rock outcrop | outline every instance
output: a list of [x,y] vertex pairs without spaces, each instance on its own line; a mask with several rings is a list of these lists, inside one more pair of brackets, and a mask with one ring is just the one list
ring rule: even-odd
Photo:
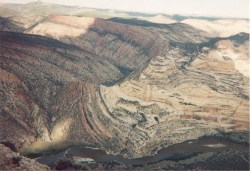
[[[19,148],[30,143],[42,135],[44,127],[47,131],[51,129],[51,124],[55,124],[54,121],[57,116],[51,112],[51,104],[56,103],[55,98],[58,98],[58,102],[61,101],[59,95],[64,96],[63,88],[72,87],[70,83],[73,85],[78,82],[85,81],[90,83],[105,83],[112,82],[123,76],[119,69],[105,60],[99,61],[90,57],[94,54],[74,46],[64,44],[64,43],[43,37],[16,33],[4,32],[0,31],[0,36],[1,40],[0,49],[1,53],[0,70],[1,75],[0,79],[1,101],[0,105],[1,109],[0,121],[2,126],[0,127],[1,131],[1,141],[9,141],[13,143]],[[64,98],[69,98],[67,94]]]
[[[1,97],[0,102],[0,122],[1,140],[13,143],[17,149],[27,146],[36,141],[40,145],[32,144],[37,148],[44,149],[50,143],[54,145],[61,145],[84,144],[101,148],[113,154],[119,154],[129,157],[138,157],[148,155],[165,146],[196,138],[201,136],[229,130],[248,130],[249,93],[248,58],[249,35],[244,33],[226,38],[209,39],[204,32],[193,28],[186,24],[156,24],[142,21],[138,23],[123,19],[113,20],[108,20],[88,18],[77,18],[69,16],[50,16],[26,31],[26,34],[1,31],[0,88]],[[56,34],[51,26],[58,28]],[[69,28],[74,28],[75,32],[69,32]]]
[[[162,146],[182,141],[191,138],[216,132],[216,130],[249,130],[248,114],[249,110],[249,89],[249,76],[242,66],[248,66],[249,55],[247,49],[249,41],[248,40],[249,35],[244,33],[224,39],[210,40],[209,43],[193,44],[179,44],[173,43],[173,48],[164,54],[153,58],[142,72],[133,74],[124,81],[111,87],[101,86],[100,92],[109,114],[114,123],[122,130],[127,126],[126,137],[126,141],[130,142],[134,149],[138,150],[132,154],[142,152],[145,154],[147,150],[157,146],[162,143]],[[241,49],[241,54],[237,53],[236,49]],[[238,62],[242,62],[241,68],[239,67]],[[235,40],[242,40],[236,42]]]
[[40,164],[34,160],[21,156],[20,154],[13,151],[11,149],[7,147],[2,144],[0,144],[0,170],[28,170],[26,171],[33,170],[37,170],[41,171],[50,170],[47,166]]

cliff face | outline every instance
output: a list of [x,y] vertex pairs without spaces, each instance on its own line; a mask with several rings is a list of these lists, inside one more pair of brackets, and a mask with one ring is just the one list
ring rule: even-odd
[[[206,43],[190,43],[186,44],[172,43],[173,47],[168,51],[151,59],[148,65],[142,72],[133,74],[123,82],[110,87],[101,86],[101,96],[112,119],[114,124],[122,130],[126,127],[127,131],[124,135],[136,151],[133,154],[147,153],[147,150],[156,147],[160,144],[163,146],[208,134],[216,132],[218,130],[249,130],[248,114],[249,110],[249,75],[245,66],[249,66],[249,55],[247,50],[249,44],[248,35],[243,33],[235,36],[223,39],[211,40]],[[236,49],[241,50],[240,55]]]
[[37,142],[34,146],[44,149],[44,144],[49,142],[55,144],[71,144],[80,143],[102,148],[110,152],[124,155],[130,157],[137,157],[145,155],[159,148],[187,140],[214,133],[220,130],[248,130],[249,92],[248,88],[249,74],[248,34],[241,34],[226,38],[208,39],[204,32],[195,29],[185,24],[173,24],[167,25],[144,22],[138,23],[119,19],[115,21],[99,19],[58,16],[51,16],[27,30],[25,34],[1,31],[0,88],[1,97],[0,101],[1,109],[0,121],[1,141],[13,143],[18,148]]
[[[140,25],[136,25],[126,24],[134,21],[130,20],[124,20],[120,19],[115,22],[108,20],[81,17],[59,16],[50,16],[33,28],[25,31],[26,33],[42,35],[57,39],[66,43],[72,44],[88,50],[96,54],[97,57],[102,59],[104,58],[124,69],[134,70],[141,66],[144,67],[147,62],[153,57],[160,53],[160,50],[167,47],[170,41],[198,42],[206,39],[205,37],[205,33],[195,29],[185,24],[176,24],[168,25],[158,24],[153,27],[143,27],[149,23],[142,20]],[[57,28],[56,30],[51,28]]]
[[58,101],[60,101],[60,97],[65,95],[62,90],[70,83],[78,82],[101,83],[112,82],[124,76],[117,67],[104,60],[100,61],[96,59],[92,59],[93,54],[80,48],[62,43],[58,41],[39,36],[27,35],[17,33],[5,32],[0,31],[1,43],[1,60],[0,64],[1,70],[1,82],[0,86],[1,92],[1,126],[1,141],[9,141],[15,143],[18,148],[33,141],[42,134],[44,128],[46,132],[51,131],[52,126],[55,115],[51,109],[51,104],[56,102],[53,100],[58,97]]

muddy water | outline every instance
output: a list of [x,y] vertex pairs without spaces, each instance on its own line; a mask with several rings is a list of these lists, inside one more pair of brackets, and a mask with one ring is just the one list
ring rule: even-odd
[[[195,140],[185,142],[173,145],[163,149],[159,150],[157,154],[153,156],[149,156],[140,158],[128,159],[122,156],[118,155],[111,155],[102,150],[83,147],[77,146],[79,147],[72,147],[67,150],[74,156],[89,158],[91,158],[98,162],[109,162],[116,161],[122,163],[127,166],[135,166],[149,164],[156,163],[163,160],[179,160],[177,156],[180,154],[202,153],[211,152],[219,152],[227,150],[248,151],[248,145],[240,144],[235,143],[217,139],[212,137],[208,137]],[[52,166],[54,162],[60,158],[63,157],[64,151],[59,153],[47,156],[43,156],[36,159],[41,163]]]

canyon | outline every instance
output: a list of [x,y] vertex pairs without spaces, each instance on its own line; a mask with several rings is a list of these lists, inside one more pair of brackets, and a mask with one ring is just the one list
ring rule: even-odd
[[[214,25],[225,24],[220,21],[214,22],[207,20],[187,18],[179,22],[174,17],[161,15],[148,17],[143,15],[137,19],[129,18],[133,14],[118,12],[118,17],[113,17],[111,12],[106,12],[110,17],[95,17],[92,13],[104,16],[102,11],[98,13],[92,9],[76,9],[69,7],[55,7],[51,4],[38,2],[26,4],[21,18],[12,11],[21,11],[24,6],[9,4],[3,5],[5,15],[1,14],[0,24],[0,141],[4,144],[12,144],[16,150],[28,154],[41,153],[46,150],[64,148],[76,145],[83,145],[104,150],[109,154],[122,156],[126,158],[138,158],[152,155],[162,148],[206,136],[211,136],[229,132],[249,133],[249,34],[246,30],[246,21],[237,21],[245,26],[231,31],[225,31],[225,27]],[[212,31],[202,26],[202,21],[209,27],[209,23],[214,26]],[[223,21],[232,25],[236,23],[228,20]],[[92,11],[91,15],[80,12]]]

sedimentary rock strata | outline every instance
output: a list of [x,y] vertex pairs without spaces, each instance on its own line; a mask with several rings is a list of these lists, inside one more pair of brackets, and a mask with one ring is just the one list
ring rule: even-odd
[[[33,142],[38,143],[41,150],[47,142],[54,145],[67,144],[65,145],[80,144],[102,148],[110,153],[123,155],[127,157],[138,157],[147,155],[165,146],[206,135],[229,130],[248,130],[249,94],[248,55],[249,35],[244,33],[229,37],[212,39],[207,37],[205,32],[196,29],[186,24],[179,23],[166,25],[144,22],[128,24],[132,20],[108,20],[83,17],[79,18],[68,16],[50,16],[25,31],[25,34],[1,31],[0,89],[1,97],[0,104],[1,108],[0,113],[1,131],[0,138],[5,141],[11,141],[18,149],[29,145]],[[51,26],[59,28],[55,34]],[[74,28],[74,32],[68,32],[70,28]]]

